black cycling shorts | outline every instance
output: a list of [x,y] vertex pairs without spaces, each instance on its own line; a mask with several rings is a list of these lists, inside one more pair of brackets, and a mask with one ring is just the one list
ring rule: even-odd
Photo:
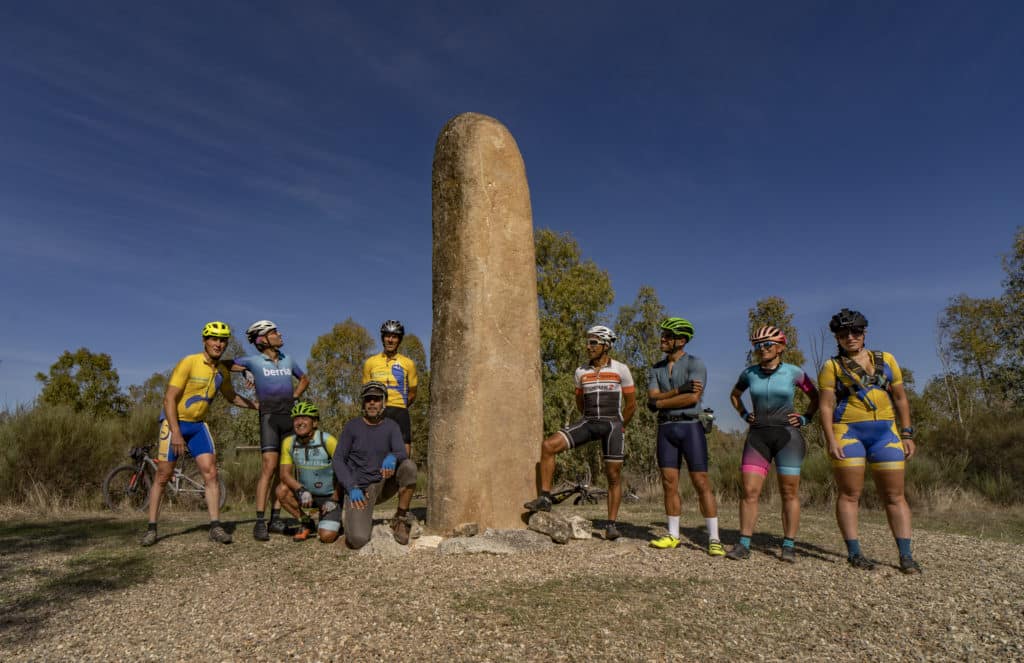
[[624,431],[622,421],[617,419],[582,419],[560,430],[561,434],[566,437],[570,449],[576,448],[595,440],[600,440],[602,444],[602,453],[605,461],[623,461],[625,456],[624,445]]
[[387,406],[384,412],[384,416],[396,422],[399,426],[403,439],[406,444],[411,444],[411,422],[408,408],[392,406]]
[[292,418],[287,414],[260,413],[260,447],[261,453],[280,453],[283,439],[289,435],[293,434]]
[[[318,530],[324,530],[334,532],[340,532],[342,516],[342,502],[339,500],[333,500],[337,506],[333,510],[321,515],[318,526]],[[314,496],[313,506],[319,509],[327,502],[332,500],[331,496]]]

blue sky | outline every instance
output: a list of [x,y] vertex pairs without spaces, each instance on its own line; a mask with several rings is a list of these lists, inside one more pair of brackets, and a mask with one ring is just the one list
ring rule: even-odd
[[492,115],[508,125],[526,160],[535,225],[573,234],[586,256],[609,271],[620,304],[631,302],[641,284],[653,285],[671,314],[691,318],[698,332],[690,349],[709,364],[708,402],[732,426],[727,393],[743,366],[747,308],[771,294],[787,299],[804,339],[817,335],[838,307],[859,308],[871,319],[868,346],[887,349],[923,379],[936,372],[935,319],[952,295],[992,296],[1000,292],[1001,264],[1024,210],[1024,4],[1011,2],[787,3],[516,3],[496,9],[467,3],[386,3],[355,11],[340,3],[218,2],[6,3],[0,11],[0,267],[5,314],[0,330],[0,408],[31,401],[39,391],[33,374],[46,370],[63,350],[83,347],[110,354],[126,386],[199,349],[198,330],[212,318],[240,327],[265,316],[282,326],[289,350],[305,358],[315,338],[349,316],[374,331],[384,318],[399,318],[426,342],[431,327],[430,168],[436,135],[450,117],[468,110]]

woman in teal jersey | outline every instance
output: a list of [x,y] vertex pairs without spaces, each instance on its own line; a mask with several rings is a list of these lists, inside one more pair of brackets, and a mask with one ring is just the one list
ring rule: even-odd
[[[800,471],[805,454],[805,443],[798,429],[808,423],[818,408],[818,393],[814,385],[801,368],[781,361],[786,345],[786,337],[777,327],[764,326],[754,332],[750,339],[759,363],[745,368],[729,396],[733,406],[750,427],[742,456],[741,473],[743,488],[743,498],[740,504],[740,541],[726,556],[730,559],[746,559],[750,554],[750,544],[758,513],[758,502],[770,464],[774,458],[783,505],[782,517],[784,533],[781,560],[795,564],[795,537],[798,530],[800,513],[799,492]],[[793,401],[795,387],[808,395],[811,404],[805,414],[797,414]],[[747,411],[740,396],[750,389],[753,412]]]

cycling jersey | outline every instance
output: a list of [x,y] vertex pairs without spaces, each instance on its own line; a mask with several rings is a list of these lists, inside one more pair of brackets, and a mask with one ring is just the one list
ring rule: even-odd
[[[823,366],[818,377],[819,389],[824,390],[833,390],[836,394],[836,404],[833,416],[833,423],[850,423],[868,421],[895,420],[895,414],[888,388],[874,384],[862,384],[858,376],[843,367],[838,359],[830,358]],[[884,377],[887,385],[903,384],[902,373],[892,354],[882,352]]]
[[338,441],[334,436],[318,430],[306,444],[300,443],[294,435],[287,436],[282,443],[280,465],[293,465],[296,480],[314,496],[330,496],[333,492],[333,475],[332,461]]
[[574,379],[577,395],[583,395],[583,414],[584,418],[620,419],[623,402],[623,394],[634,393],[635,388],[631,372],[626,365],[611,358],[608,364],[598,369],[588,364],[576,369]]
[[305,374],[299,363],[283,353],[279,353],[277,361],[271,359],[263,353],[233,359],[234,364],[248,369],[254,376],[256,393],[261,413],[280,414],[289,414],[294,400],[293,377],[300,380]]
[[[216,363],[208,363],[205,353],[197,353],[183,358],[175,367],[168,384],[183,390],[177,405],[177,417],[179,422],[201,422],[217,392],[223,385],[225,398],[232,400],[235,396],[227,370]],[[161,410],[160,421],[165,420],[165,413]]]
[[769,372],[758,365],[749,366],[740,375],[734,388],[741,393],[749,388],[755,420],[751,428],[759,428],[771,426],[789,426],[788,415],[795,412],[793,402],[794,388],[799,388],[805,393],[810,393],[814,388],[809,378],[801,368],[787,363],[780,363],[775,369]]
[[[707,388],[707,373],[706,368],[702,360],[690,354],[684,354],[672,364],[671,373],[669,367],[669,360],[665,358],[653,365],[651,370],[648,389],[660,392],[666,392],[683,386],[690,381],[700,381]],[[699,400],[688,408],[662,409],[658,411],[660,417],[674,417],[685,416],[695,420],[703,411]]]
[[386,385],[388,390],[386,406],[408,408],[409,390],[416,387],[418,383],[416,369],[414,362],[406,356],[396,353],[394,357],[388,357],[386,353],[382,352],[366,358],[363,369],[363,383],[378,381]]

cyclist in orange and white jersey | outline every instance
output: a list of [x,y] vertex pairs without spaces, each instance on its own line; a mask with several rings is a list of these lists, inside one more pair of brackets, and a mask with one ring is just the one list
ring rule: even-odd
[[555,465],[555,456],[569,449],[577,448],[593,441],[600,441],[608,480],[608,523],[605,534],[607,539],[612,540],[619,537],[616,521],[621,498],[621,470],[625,455],[624,429],[631,419],[636,410],[635,387],[632,375],[628,367],[610,356],[609,352],[617,336],[609,327],[598,325],[587,330],[586,346],[589,362],[577,369],[574,376],[577,408],[583,416],[579,421],[565,427],[543,441],[540,462],[541,493],[537,498],[523,505],[528,511],[550,511],[552,506],[551,491]]

